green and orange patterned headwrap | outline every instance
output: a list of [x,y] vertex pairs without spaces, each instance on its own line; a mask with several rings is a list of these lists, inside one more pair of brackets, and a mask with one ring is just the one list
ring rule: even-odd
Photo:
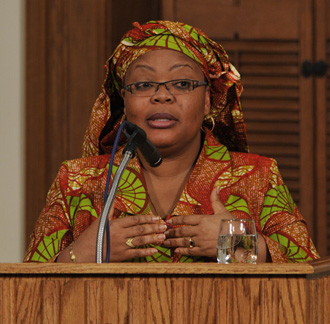
[[[101,94],[94,105],[88,128],[85,135],[83,147],[83,156],[97,155],[110,152],[118,129],[123,119],[123,113],[124,103],[119,93],[124,81],[125,75],[131,63],[140,56],[152,50],[169,49],[181,52],[195,61],[202,70],[211,87],[211,101],[212,105],[210,113],[215,122],[213,133],[218,140],[232,151],[240,151],[244,152],[248,151],[247,144],[246,128],[241,110],[240,97],[243,89],[240,80],[240,75],[229,61],[228,56],[222,46],[210,39],[205,33],[198,29],[183,23],[167,21],[150,21],[145,24],[133,23],[134,28],[126,33],[110,58],[107,63],[107,71]],[[209,121],[205,120],[206,127]]]

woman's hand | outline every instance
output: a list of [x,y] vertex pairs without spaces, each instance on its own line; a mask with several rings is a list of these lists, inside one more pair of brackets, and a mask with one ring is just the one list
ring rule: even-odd
[[[217,188],[212,191],[210,198],[214,214],[212,215],[196,215],[174,216],[167,222],[171,225],[188,225],[167,230],[165,233],[166,239],[163,245],[170,247],[176,247],[175,252],[184,255],[215,257],[217,256],[217,242],[221,219],[226,219],[235,217],[230,212],[226,210],[224,206],[219,199]],[[258,234],[258,255],[257,262],[260,263],[268,261],[272,261],[265,241],[262,235]],[[190,239],[194,242],[193,247],[189,247],[191,243]]]
[[[158,252],[155,248],[144,248],[143,246],[147,244],[162,244],[165,239],[165,233],[166,227],[165,223],[160,217],[151,215],[135,215],[117,219],[110,220],[110,262],[118,262],[134,258],[150,256]],[[74,242],[73,247],[73,252],[76,258],[76,262],[95,262],[96,256],[96,238],[100,219],[96,219]],[[57,262],[71,262],[70,257],[69,246],[58,255]],[[104,244],[103,257],[106,253],[106,244]],[[109,214],[109,218],[113,213],[112,209]]]
[[136,215],[134,216],[130,216],[123,218],[115,219],[110,221],[110,262],[118,262],[134,258],[150,256],[158,252],[156,248],[145,248],[144,245],[151,244],[161,245],[166,238],[164,232],[166,231],[167,227],[165,223],[160,217],[151,215]]
[[[217,253],[217,242],[220,224],[220,219],[233,218],[233,215],[228,211],[226,209],[219,199],[217,188],[215,188],[212,192],[210,197],[211,203],[214,213],[213,215],[194,215],[174,216],[166,222],[171,225],[189,225],[170,229],[165,232],[166,238],[164,245],[170,247],[177,247],[174,252],[185,255],[195,255],[211,257],[216,257]],[[191,239],[194,243],[194,247],[189,247]]]

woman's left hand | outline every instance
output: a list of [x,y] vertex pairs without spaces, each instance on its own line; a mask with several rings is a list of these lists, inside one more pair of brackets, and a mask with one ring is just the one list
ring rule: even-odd
[[210,197],[211,203],[214,213],[213,215],[192,215],[174,216],[166,222],[172,226],[181,225],[186,225],[170,229],[165,232],[166,238],[164,245],[168,247],[176,247],[175,252],[184,255],[195,255],[211,257],[216,257],[217,253],[217,242],[220,224],[220,219],[233,218],[233,216],[230,212],[226,210],[224,206],[219,199],[217,188],[215,188],[212,192]]

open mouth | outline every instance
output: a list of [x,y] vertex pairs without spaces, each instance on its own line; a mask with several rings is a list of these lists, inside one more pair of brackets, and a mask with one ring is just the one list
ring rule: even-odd
[[153,128],[167,128],[171,127],[176,124],[177,120],[173,115],[166,113],[156,113],[149,117],[147,120],[148,125]]

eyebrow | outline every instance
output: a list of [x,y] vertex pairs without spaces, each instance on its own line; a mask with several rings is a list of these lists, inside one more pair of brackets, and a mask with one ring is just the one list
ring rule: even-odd
[[[184,64],[178,63],[180,64],[176,64],[172,66],[169,70],[170,71],[171,71],[178,68],[186,67],[191,69],[192,70],[194,69],[188,64]],[[155,71],[153,67],[146,65],[142,64],[138,64],[134,67],[135,69],[142,68],[146,69],[150,71]]]

